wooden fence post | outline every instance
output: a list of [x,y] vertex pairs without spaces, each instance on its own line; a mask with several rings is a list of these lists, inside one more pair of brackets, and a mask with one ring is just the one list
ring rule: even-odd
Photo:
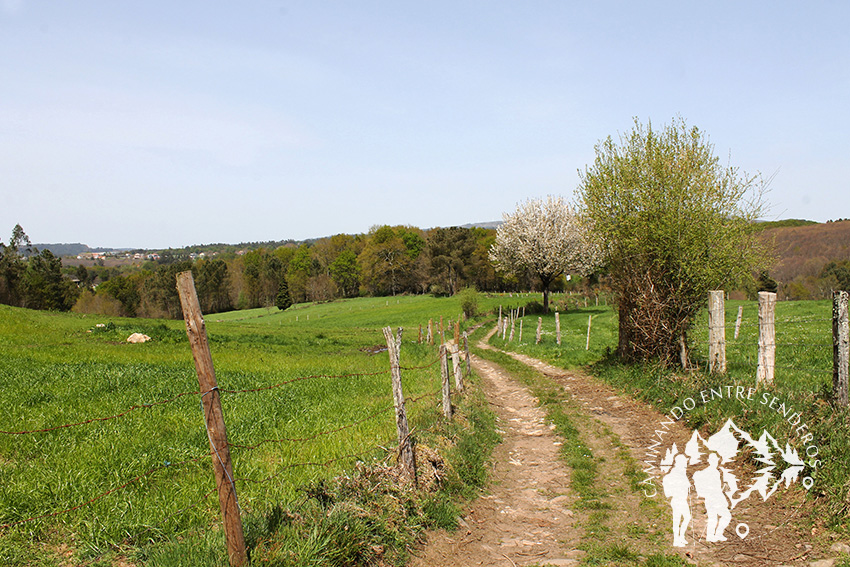
[[848,374],[850,374],[850,325],[848,321],[848,291],[833,291],[833,298],[833,379],[833,395],[837,403],[844,407],[848,407]]
[[465,353],[465,375],[469,377],[471,365],[470,354],[468,340],[468,335],[465,330],[463,333],[463,346]]
[[539,344],[541,340],[542,330],[542,317],[538,317],[538,324],[536,334],[536,343],[534,344]]
[[451,402],[450,382],[448,370],[448,361],[446,345],[440,345],[439,354],[441,363],[442,395],[443,412],[446,419],[451,419],[453,412]]
[[742,320],[743,306],[739,306],[738,313],[736,321],[734,337],[735,340],[737,340],[739,336],[739,332]]
[[592,316],[593,315],[589,315],[588,322],[587,334],[586,345],[586,351],[589,350],[590,338],[591,334]]
[[427,342],[430,346],[434,344],[433,333],[433,320],[429,319],[427,331]]
[[388,326],[383,329],[384,334],[388,348],[389,358],[391,367],[392,387],[395,404],[395,408],[399,446],[399,458],[403,469],[415,485],[417,478],[415,455],[409,429],[405,407],[405,400],[402,387],[400,363],[400,350],[403,328],[399,327],[396,339],[392,334],[392,329]]
[[556,334],[556,341],[558,345],[561,345],[561,331],[559,313],[558,311],[555,312]]
[[726,373],[726,367],[725,313],[725,292],[721,290],[709,291],[708,310],[709,344],[709,372],[714,373]]
[[453,370],[455,379],[455,385],[458,392],[463,394],[464,390],[464,386],[463,373],[460,361],[459,345],[456,343],[450,343],[450,350],[452,357]]
[[773,384],[775,364],[775,313],[776,293],[763,291],[758,293],[759,301],[759,328],[758,351],[757,386],[765,383],[769,385]]
[[200,306],[191,270],[177,274],[177,287],[198,378],[212,458],[214,471],[223,521],[230,566],[237,567],[247,564],[248,560],[238,502],[233,477],[232,465],[218,387]]
[[523,319],[520,319],[518,342],[520,344],[522,344],[523,324]]

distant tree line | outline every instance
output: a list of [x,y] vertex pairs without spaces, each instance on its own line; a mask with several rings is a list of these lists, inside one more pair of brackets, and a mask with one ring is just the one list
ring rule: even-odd
[[[138,266],[104,267],[62,266],[61,260],[48,251],[33,250],[21,226],[16,226],[10,244],[0,247],[0,302],[35,309],[67,310],[116,316],[180,318],[181,311],[175,284],[177,272],[192,270],[202,308],[205,313],[273,306],[285,308],[294,303],[331,301],[340,298],[410,294],[452,295],[467,287],[490,291],[540,290],[540,280],[532,270],[508,275],[497,271],[488,255],[497,235],[494,229],[453,227],[422,230],[414,226],[374,226],[368,233],[355,235],[341,234],[298,244],[289,242],[275,247],[260,246],[253,249],[191,259],[172,251],[162,253],[159,260]],[[554,291],[576,286],[580,283],[561,277],[550,286]]]
[[45,310],[69,310],[75,303],[77,296],[77,288],[73,282],[62,275],[61,268],[61,260],[49,250],[40,251],[33,247],[28,236],[20,225],[15,225],[8,245],[0,242],[0,303],[20,307]]

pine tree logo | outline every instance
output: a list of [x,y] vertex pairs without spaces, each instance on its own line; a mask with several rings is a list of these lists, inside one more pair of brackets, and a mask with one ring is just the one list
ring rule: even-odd
[[[725,532],[732,520],[732,514],[737,505],[756,492],[765,501],[775,493],[782,483],[787,488],[798,480],[805,466],[797,451],[786,443],[784,450],[772,435],[764,431],[757,440],[738,427],[730,418],[718,431],[705,440],[696,430],[681,452],[675,443],[666,452],[659,467],[663,475],[662,488],[672,507],[674,546],[682,547],[688,544],[685,536],[695,511],[690,508],[694,494],[703,500],[706,519],[705,539],[709,542],[726,541]],[[753,474],[740,479],[734,475],[731,467],[737,457],[750,452],[760,468]],[[749,534],[749,525],[740,522],[734,530],[742,540]]]

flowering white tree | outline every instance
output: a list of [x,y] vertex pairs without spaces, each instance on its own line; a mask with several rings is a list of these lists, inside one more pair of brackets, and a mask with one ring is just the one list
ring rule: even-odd
[[531,199],[519,205],[513,214],[503,214],[504,222],[497,230],[496,240],[490,251],[490,259],[501,272],[514,275],[528,269],[539,277],[542,285],[544,310],[548,311],[549,301],[549,287],[554,280],[567,272],[585,275],[596,266],[597,248],[589,239],[576,213],[562,197],[549,196],[546,200]]

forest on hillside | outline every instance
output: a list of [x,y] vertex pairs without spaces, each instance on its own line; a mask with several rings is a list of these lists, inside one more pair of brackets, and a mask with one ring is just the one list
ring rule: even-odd
[[[181,314],[175,283],[176,274],[191,268],[204,313],[261,307],[286,307],[294,303],[331,301],[340,298],[410,294],[452,295],[466,287],[490,291],[533,290],[537,284],[533,274],[510,277],[497,273],[488,256],[496,233],[494,229],[450,227],[425,230],[408,226],[381,226],[359,235],[340,234],[303,243],[288,242],[275,247],[260,245],[252,249],[214,251],[209,248],[202,254],[193,249],[160,251],[153,260],[119,265],[81,265],[61,267],[61,262],[47,250],[40,252],[30,247],[19,231],[17,240],[4,248],[4,263],[12,277],[5,279],[0,268],[0,302],[24,307],[65,310],[120,316],[179,318]],[[55,295],[61,299],[49,304],[33,302],[30,285],[23,285],[24,275],[32,271],[33,259],[45,254],[55,259],[51,277],[62,286],[55,286]],[[551,288],[557,290],[584,285],[578,278],[569,282],[562,276]]]
[[[330,301],[340,298],[410,294],[452,295],[468,286],[484,291],[535,291],[540,281],[532,273],[510,277],[497,271],[488,257],[496,235],[495,229],[456,227],[423,230],[415,227],[384,225],[358,235],[341,234],[304,242],[255,243],[247,246],[222,245],[160,251],[148,261],[108,265],[98,262],[63,266],[62,259],[48,249],[37,250],[21,227],[16,225],[8,245],[0,243],[0,303],[36,309],[63,310],[119,316],[180,318],[181,314],[174,278],[181,271],[192,269],[203,310],[207,313],[261,307],[287,307],[293,303]],[[777,291],[780,299],[817,299],[829,297],[834,289],[850,289],[850,220],[817,224],[793,221],[765,224],[762,233],[765,242],[775,251],[776,261],[770,271],[754,275],[753,282],[738,294],[751,297],[759,290]],[[605,270],[586,279],[559,277],[550,289],[605,292]]]

